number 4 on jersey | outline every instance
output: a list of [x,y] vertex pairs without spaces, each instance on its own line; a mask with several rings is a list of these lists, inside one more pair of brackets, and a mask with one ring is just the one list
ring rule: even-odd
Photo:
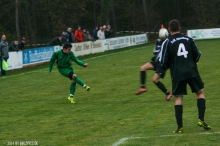
[[177,56],[182,56],[183,54],[184,58],[187,58],[188,50],[187,52],[183,43],[180,43],[178,49]]

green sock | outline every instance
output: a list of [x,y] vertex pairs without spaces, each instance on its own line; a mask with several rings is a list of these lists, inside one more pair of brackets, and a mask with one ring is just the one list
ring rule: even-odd
[[85,83],[78,77],[76,77],[74,78],[75,82],[84,87]]
[[70,96],[72,99],[75,92],[76,87],[76,83],[71,83],[70,86]]

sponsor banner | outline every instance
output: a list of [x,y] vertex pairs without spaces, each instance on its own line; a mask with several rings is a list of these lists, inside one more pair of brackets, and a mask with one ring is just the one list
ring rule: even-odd
[[81,56],[86,55],[91,53],[91,51],[90,42],[83,42],[81,43],[74,43],[72,44],[73,46],[71,50],[72,50],[76,57],[77,56]]
[[103,43],[103,40],[97,40],[93,42],[90,42],[91,50],[92,55],[94,53],[104,52],[105,51]]
[[187,35],[195,40],[206,39],[211,39],[220,38],[220,28],[215,28],[211,29],[203,29],[191,30],[187,30]]
[[142,44],[148,43],[148,39],[146,34],[140,34],[142,35],[138,35],[130,36],[130,46]]
[[98,53],[100,52],[104,52],[103,46],[103,42],[102,40],[98,40],[93,42],[91,41],[79,43],[73,43],[73,46],[71,50],[74,52],[75,56],[81,56],[89,54]]
[[103,40],[104,47],[106,51],[108,50],[112,50],[122,48],[128,47],[129,45],[129,38],[127,35],[126,37],[122,37],[107,39]]
[[54,46],[47,46],[49,47],[36,48],[25,50],[22,51],[23,63],[23,65],[31,64],[36,63],[42,62],[49,61],[54,52]]
[[22,58],[22,52],[20,51],[16,52],[9,52],[9,60],[8,58],[7,62],[9,65],[7,70],[9,70],[18,69],[23,67]]

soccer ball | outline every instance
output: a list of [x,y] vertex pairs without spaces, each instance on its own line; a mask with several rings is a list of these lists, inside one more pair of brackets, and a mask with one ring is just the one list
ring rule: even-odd
[[162,39],[166,39],[167,38],[169,34],[167,29],[165,28],[161,28],[159,31],[159,38]]

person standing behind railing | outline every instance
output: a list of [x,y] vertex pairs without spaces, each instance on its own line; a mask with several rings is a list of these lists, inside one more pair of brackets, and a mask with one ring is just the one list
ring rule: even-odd
[[24,45],[26,41],[27,40],[23,37],[21,41],[18,43],[18,47],[21,51],[24,50],[25,46],[24,48]]
[[48,46],[58,46],[56,45],[62,46],[62,39],[63,35],[62,34],[58,34],[57,37],[56,37],[52,40],[50,41]]
[[72,28],[68,28],[66,34],[65,33],[66,42],[70,43],[74,43],[75,39],[74,34],[72,32]]
[[8,43],[6,41],[6,35],[3,34],[1,38],[0,45],[0,59],[1,73],[2,76],[6,75],[6,71],[4,69],[3,71],[2,65],[3,61],[6,61],[7,62],[8,57],[9,59],[8,47]]
[[97,34],[98,38],[101,40],[105,39],[105,36],[103,27],[100,27],[100,29]]
[[94,30],[93,31],[93,37],[96,41],[97,40],[99,39],[97,35],[98,31],[98,26],[95,26]]
[[86,41],[88,41],[86,30],[85,27],[82,32],[83,36],[83,40]]
[[9,46],[9,52],[16,51],[21,51],[18,47],[18,42],[19,41],[15,40],[14,41],[13,40]]
[[78,25],[76,30],[75,31],[75,41],[78,42],[84,42],[82,30],[81,32],[81,27],[82,26]]

